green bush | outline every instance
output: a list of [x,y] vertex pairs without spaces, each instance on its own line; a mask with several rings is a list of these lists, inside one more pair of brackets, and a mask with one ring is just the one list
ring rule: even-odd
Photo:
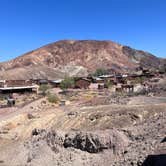
[[47,96],[47,100],[51,103],[57,103],[59,99],[58,98],[55,94],[48,94]]
[[100,68],[98,69],[96,69],[95,74],[94,72],[93,76],[99,76],[108,74],[108,71],[104,69]]
[[1,101],[5,100],[5,97],[4,96],[0,96],[0,100],[3,100]]
[[111,88],[113,86],[113,82],[109,80],[108,81],[107,80],[105,84],[107,88]]
[[42,95],[44,95],[45,97],[47,90],[48,92],[49,86],[45,84],[43,84],[39,87],[39,91],[41,91]]
[[73,87],[75,84],[74,78],[70,77],[65,77],[65,78],[60,84],[60,88],[63,90],[67,90],[69,88]]

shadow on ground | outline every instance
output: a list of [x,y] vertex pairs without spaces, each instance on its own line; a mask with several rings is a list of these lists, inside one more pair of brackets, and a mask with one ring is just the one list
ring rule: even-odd
[[166,166],[166,154],[162,154],[160,155],[149,155],[146,159],[142,165],[143,166]]

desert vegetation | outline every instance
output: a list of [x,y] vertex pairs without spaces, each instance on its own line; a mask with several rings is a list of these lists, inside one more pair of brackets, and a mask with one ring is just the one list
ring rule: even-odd
[[40,84],[39,90],[44,97],[46,95],[48,90],[49,90],[50,87],[46,84],[42,84],[41,86]]
[[61,89],[65,91],[66,90],[70,88],[74,87],[75,83],[74,78],[67,76],[65,76],[64,80],[61,82],[60,87]]
[[109,74],[109,73],[106,69],[102,68],[99,68],[97,69],[96,70],[92,75],[95,76],[99,76]]
[[56,94],[48,93],[47,96],[47,100],[51,103],[57,103],[59,100]]

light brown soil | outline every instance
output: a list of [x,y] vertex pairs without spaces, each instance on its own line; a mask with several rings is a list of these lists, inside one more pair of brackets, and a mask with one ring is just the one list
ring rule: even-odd
[[[31,165],[38,165],[42,166],[49,165],[62,165],[60,166],[79,165],[81,166],[86,165],[100,165],[107,166],[114,165],[118,166],[122,165],[127,166],[132,164],[136,166],[138,161],[142,162],[148,154],[152,153],[160,143],[161,139],[165,137],[165,132],[164,130],[166,126],[165,116],[166,110],[166,97],[151,97],[139,96],[137,97],[133,97],[128,100],[127,104],[110,104],[108,103],[100,105],[90,105],[85,103],[80,103],[80,99],[72,97],[70,105],[61,107],[56,104],[51,104],[47,102],[46,98],[42,98],[27,105],[21,108],[6,108],[0,110],[0,161],[0,166]],[[68,148],[60,147],[58,152],[52,151],[45,141],[41,140],[35,145],[29,140],[33,140],[31,135],[34,128],[41,129],[46,129],[46,131],[54,130],[63,135],[71,131],[78,131],[96,133],[104,132],[107,130],[115,129],[126,136],[129,143],[125,150],[125,155],[122,150],[118,154],[114,154],[113,149],[104,150],[103,152],[91,154],[88,152],[73,148]],[[80,92],[81,94],[80,98],[87,100],[96,98],[96,93],[90,93]],[[24,146],[26,141],[30,141],[30,147]],[[28,161],[29,154],[31,157],[31,162]]]

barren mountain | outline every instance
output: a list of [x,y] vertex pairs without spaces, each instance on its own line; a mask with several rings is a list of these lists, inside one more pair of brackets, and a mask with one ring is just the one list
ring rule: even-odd
[[98,68],[102,68],[109,69],[115,71],[130,71],[141,65],[145,67],[157,67],[161,65],[161,60],[153,55],[149,53],[141,51],[136,50],[129,47],[118,44],[111,41],[77,40],[63,40],[44,46],[40,48],[27,53],[12,60],[7,62],[0,63],[0,77],[3,79],[10,79],[45,78],[53,79],[62,77],[66,74],[73,76],[82,76],[86,75],[91,72],[94,72]]

